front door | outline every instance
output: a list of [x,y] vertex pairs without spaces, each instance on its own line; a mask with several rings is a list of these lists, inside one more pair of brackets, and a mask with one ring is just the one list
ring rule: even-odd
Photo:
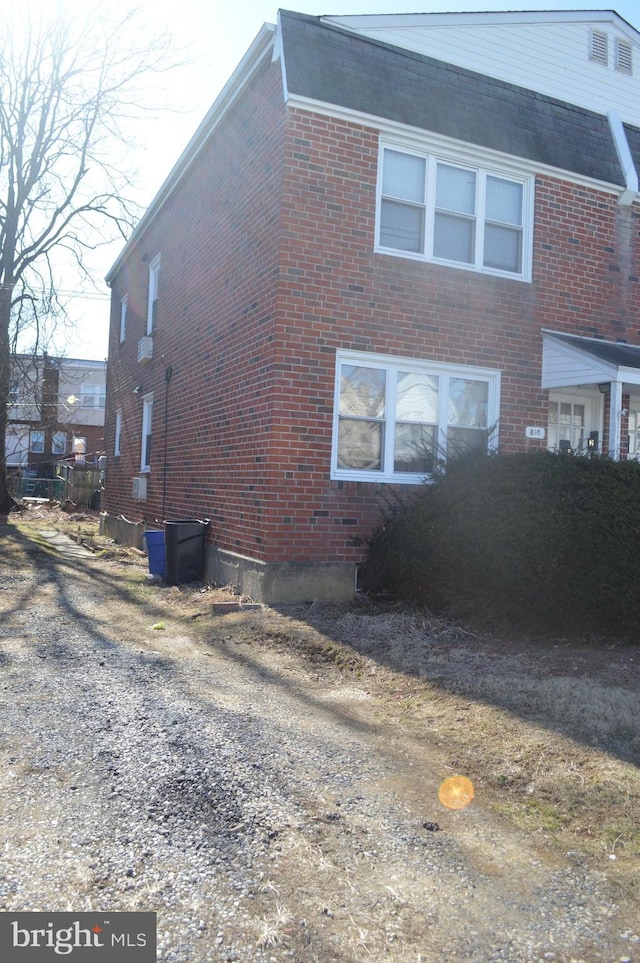
[[597,451],[602,451],[602,397],[597,390],[568,389],[550,392],[548,421],[547,446],[550,451],[557,451],[568,446],[572,452],[587,451],[587,441],[593,431],[598,433]]

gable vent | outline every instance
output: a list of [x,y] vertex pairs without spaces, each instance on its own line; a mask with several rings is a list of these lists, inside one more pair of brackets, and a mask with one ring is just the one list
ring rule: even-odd
[[596,30],[590,30],[590,39],[589,58],[593,61],[604,65],[608,65],[608,35],[604,32]]
[[616,38],[615,43],[615,69],[628,74],[632,74],[632,46],[630,42]]

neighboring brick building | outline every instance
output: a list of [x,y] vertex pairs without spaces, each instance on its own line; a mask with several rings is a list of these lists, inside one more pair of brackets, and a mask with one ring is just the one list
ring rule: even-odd
[[268,601],[352,593],[369,536],[388,488],[421,484],[439,458],[462,446],[597,448],[620,458],[640,453],[640,275],[637,168],[640,163],[640,34],[611,11],[314,18],[281,11],[277,27],[264,27],[191,141],[108,276],[112,294],[106,435],[108,466],[105,526],[116,516],[146,520],[209,517],[208,576]]
[[17,355],[12,359],[10,399],[6,439],[7,466],[12,474],[30,474],[49,478],[55,473],[56,467],[63,459],[83,455],[94,461],[104,449],[104,428],[106,385],[106,363],[89,360],[52,357],[46,353],[41,356]]

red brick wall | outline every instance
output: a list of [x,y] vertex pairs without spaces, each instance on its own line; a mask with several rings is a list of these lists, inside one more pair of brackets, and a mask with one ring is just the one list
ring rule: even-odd
[[[503,451],[524,448],[526,424],[546,424],[547,394],[540,386],[543,328],[638,342],[638,213],[618,209],[615,196],[545,176],[537,177],[533,284],[374,253],[378,134],[366,127],[282,107],[278,68],[270,65],[230,113],[181,186],[145,234],[117,279],[109,373],[108,446],[115,407],[122,406],[126,423],[140,422],[140,401],[131,396],[132,379],[156,392],[152,470],[146,507],[129,502],[133,458],[139,464],[140,437],[123,439],[122,469],[110,460],[107,510],[153,519],[161,514],[165,366],[170,363],[166,517],[212,517],[211,538],[221,547],[266,560],[359,561],[388,487],[329,480],[336,350],[346,348],[428,360],[494,367],[502,371],[500,439]],[[145,367],[132,359],[146,316],[147,275],[141,257],[151,257],[162,251],[159,324],[153,363]],[[117,345],[120,296],[129,291],[129,334],[124,348]]]
[[[114,281],[108,385],[107,449],[109,456],[106,510],[135,519],[211,517],[211,538],[233,551],[244,552],[262,543],[262,518],[267,490],[268,436],[271,424],[273,324],[278,268],[282,167],[280,161],[285,116],[279,66],[267,63],[254,79],[246,96],[235,102],[172,196],[142,235]],[[142,395],[154,391],[152,456],[146,504],[131,500],[132,479],[140,467]],[[148,265],[157,253],[161,254],[158,321],[152,362],[137,363],[137,342],[146,332]],[[123,410],[121,458],[112,457],[116,411]],[[120,299],[128,294],[126,343],[119,345]],[[169,384],[164,380],[168,365],[173,370]],[[136,384],[143,385],[139,396],[132,395]],[[165,479],[165,415],[167,419]]]

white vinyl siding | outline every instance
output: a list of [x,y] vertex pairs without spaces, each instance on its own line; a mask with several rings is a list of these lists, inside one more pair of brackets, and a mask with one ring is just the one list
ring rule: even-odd
[[378,219],[378,251],[432,261],[482,272],[528,280],[531,275],[532,180],[461,164],[429,154],[400,149],[394,145],[381,144]]
[[419,483],[430,476],[446,458],[470,449],[494,447],[497,442],[495,435],[499,414],[500,372],[493,370],[384,357],[366,353],[343,351],[337,357],[332,462],[332,477],[363,481]]

